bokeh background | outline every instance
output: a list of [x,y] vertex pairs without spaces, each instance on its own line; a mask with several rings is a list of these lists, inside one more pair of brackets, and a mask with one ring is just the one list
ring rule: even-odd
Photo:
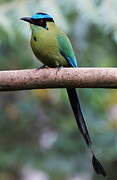
[[[10,92],[1,92],[0,95],[0,180],[103,180],[104,178],[95,174],[91,164],[91,156],[79,133],[64,89],[48,89],[46,90],[37,90]],[[72,42],[73,47],[79,62],[79,66],[84,67],[117,67],[117,0],[19,0],[0,0],[0,70],[21,69],[39,67],[41,64],[37,61],[32,52],[29,44],[30,34],[30,29],[27,23],[20,21],[20,17],[30,16],[34,13],[39,12],[45,12],[51,14],[54,18],[56,22],[69,36]],[[117,180],[117,90],[105,89],[78,89],[81,101],[83,112],[89,128],[94,144],[97,155],[102,162],[108,174],[107,180]]]

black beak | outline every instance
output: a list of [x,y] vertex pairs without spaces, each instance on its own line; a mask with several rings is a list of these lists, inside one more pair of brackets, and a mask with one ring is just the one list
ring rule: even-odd
[[22,18],[21,19],[21,20],[31,23],[32,23],[32,18],[28,17],[24,17]]

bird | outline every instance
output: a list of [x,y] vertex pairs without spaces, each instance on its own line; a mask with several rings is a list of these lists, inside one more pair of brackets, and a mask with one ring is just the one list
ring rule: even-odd
[[[21,20],[28,22],[30,25],[32,33],[30,42],[33,52],[37,58],[39,60],[43,63],[44,67],[59,68],[64,67],[68,67],[68,68],[72,67],[74,68],[78,67],[78,65],[74,51],[71,44],[70,40],[65,32],[62,31],[56,24],[53,17],[50,15],[46,13],[39,13],[41,12],[33,14],[31,17],[22,17]],[[88,130],[85,120],[83,116],[79,99],[77,92],[75,88],[67,88],[67,92],[68,96],[76,121],[78,127],[84,139],[86,144],[90,150],[92,154],[92,164],[94,169],[97,174],[101,175],[106,176],[106,172],[105,170],[97,158],[94,152],[93,147],[92,141],[90,136]]]

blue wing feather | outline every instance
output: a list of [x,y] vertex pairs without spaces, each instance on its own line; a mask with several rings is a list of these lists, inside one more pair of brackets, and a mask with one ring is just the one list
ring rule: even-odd
[[66,58],[72,67],[77,67],[77,65],[76,58],[66,57]]

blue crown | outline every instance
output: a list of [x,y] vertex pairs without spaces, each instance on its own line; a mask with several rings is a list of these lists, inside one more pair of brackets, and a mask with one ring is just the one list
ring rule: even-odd
[[53,19],[53,17],[47,14],[43,13],[37,13],[31,16],[33,17],[30,18],[35,19]]

